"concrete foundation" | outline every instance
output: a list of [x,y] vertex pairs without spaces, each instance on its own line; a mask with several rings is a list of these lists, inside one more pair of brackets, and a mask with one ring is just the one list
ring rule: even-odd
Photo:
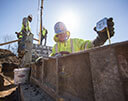
[[70,54],[66,56],[55,58],[50,58],[46,60],[42,59],[40,63],[38,63],[32,64],[31,69],[31,75],[30,79],[31,83],[38,85],[39,87],[53,97],[53,98],[57,100],[72,101],[127,101],[128,99],[128,85],[127,87],[128,81],[128,41],[120,43],[118,43],[101,47],[99,47],[85,51],[83,51],[78,53]]

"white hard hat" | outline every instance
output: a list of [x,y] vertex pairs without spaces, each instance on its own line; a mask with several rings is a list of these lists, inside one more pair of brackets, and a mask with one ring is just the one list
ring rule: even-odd
[[65,40],[69,39],[70,35],[70,33],[67,29],[64,23],[62,22],[57,22],[54,27],[55,33],[56,33],[54,37],[54,41],[56,42],[60,41],[59,40],[57,36],[59,34],[66,33],[67,35],[67,39]]
[[67,30],[67,29],[64,23],[62,22],[57,22],[54,27],[54,29],[56,34],[60,34],[68,31]]

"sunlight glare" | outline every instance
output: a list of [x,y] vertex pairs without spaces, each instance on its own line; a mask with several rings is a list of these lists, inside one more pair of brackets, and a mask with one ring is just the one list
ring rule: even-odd
[[78,26],[78,21],[77,23],[78,18],[76,14],[70,11],[71,12],[67,12],[63,13],[59,20],[60,21],[64,23],[69,31],[75,31],[75,30]]

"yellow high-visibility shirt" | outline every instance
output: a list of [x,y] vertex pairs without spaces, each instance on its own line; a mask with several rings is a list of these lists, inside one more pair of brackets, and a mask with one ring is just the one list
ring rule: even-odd
[[47,31],[46,29],[43,29],[42,34],[44,37],[46,35]]
[[28,18],[24,17],[26,18],[23,18],[22,26],[21,31],[23,30],[27,31],[31,31],[31,29],[29,25],[29,21]]
[[75,38],[73,39],[69,39],[65,42],[57,42],[52,49],[52,54],[51,52],[50,56],[54,56],[55,54],[63,51],[68,51],[66,52],[73,53],[78,52],[82,50],[88,49],[93,47],[93,45],[91,41],[90,40],[86,40],[86,41],[82,39]]

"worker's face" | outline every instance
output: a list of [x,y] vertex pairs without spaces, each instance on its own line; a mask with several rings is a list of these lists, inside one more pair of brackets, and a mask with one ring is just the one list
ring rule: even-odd
[[65,33],[61,33],[63,34],[59,34],[55,36],[58,37],[59,41],[62,42],[66,41],[67,37],[67,34]]

